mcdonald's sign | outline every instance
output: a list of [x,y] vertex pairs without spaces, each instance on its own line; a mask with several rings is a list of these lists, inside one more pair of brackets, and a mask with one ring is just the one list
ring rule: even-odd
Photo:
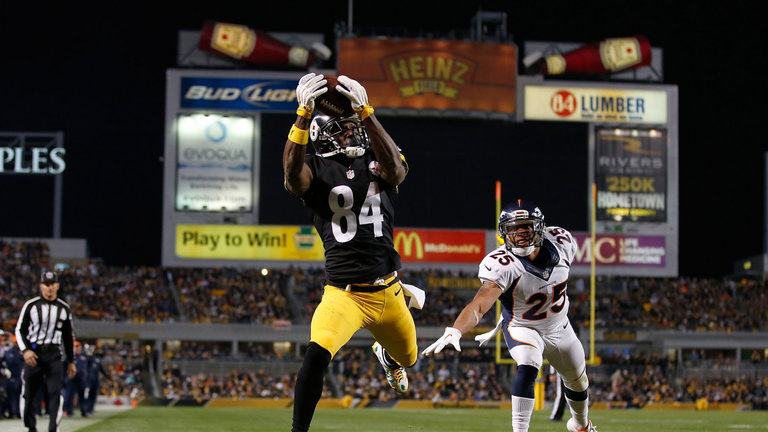
[[485,246],[486,232],[481,230],[443,230],[421,229],[395,229],[394,234],[394,246],[402,258],[403,262],[465,263],[479,263],[484,257],[486,253]]

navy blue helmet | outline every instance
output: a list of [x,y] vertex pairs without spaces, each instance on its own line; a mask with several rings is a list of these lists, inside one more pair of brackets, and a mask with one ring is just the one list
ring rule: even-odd
[[546,227],[544,220],[544,216],[539,207],[528,201],[521,199],[517,199],[503,208],[499,216],[498,229],[499,236],[502,238],[507,249],[515,255],[520,256],[529,256],[535,249],[541,245]]

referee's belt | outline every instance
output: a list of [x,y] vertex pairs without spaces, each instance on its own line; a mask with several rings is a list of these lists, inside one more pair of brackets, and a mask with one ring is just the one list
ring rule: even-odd
[[393,285],[399,281],[396,272],[393,272],[368,283],[364,283],[346,284],[327,281],[327,285],[332,286],[341,290],[355,292],[363,292],[368,293],[377,292],[387,288]]
[[46,352],[52,351],[61,349],[60,348],[60,346],[55,344],[45,344],[41,345],[37,345],[37,346],[33,348],[33,351]]

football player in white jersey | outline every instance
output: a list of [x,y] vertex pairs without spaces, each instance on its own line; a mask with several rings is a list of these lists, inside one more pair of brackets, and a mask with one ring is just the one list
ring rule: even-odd
[[502,316],[495,330],[475,338],[483,345],[502,329],[510,354],[518,366],[512,393],[512,423],[514,432],[527,432],[535,402],[534,383],[545,357],[563,378],[565,386],[565,394],[572,416],[566,425],[569,432],[597,432],[588,417],[588,383],[584,350],[567,317],[569,302],[566,291],[570,267],[576,253],[576,245],[571,233],[560,227],[546,227],[543,214],[537,206],[519,198],[503,209],[499,218],[498,230],[504,244],[487,255],[480,264],[478,276],[482,284],[472,301],[466,305],[451,327],[447,327],[443,336],[423,351],[424,355],[438,353],[449,344],[460,352],[460,337],[476,326],[485,313],[489,312],[498,298],[502,306]]

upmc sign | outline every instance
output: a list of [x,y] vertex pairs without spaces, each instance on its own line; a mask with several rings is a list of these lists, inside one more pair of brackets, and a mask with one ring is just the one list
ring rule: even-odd
[[486,232],[481,230],[463,230],[395,229],[394,234],[394,244],[395,248],[401,256],[403,262],[465,263],[478,264],[485,256]]
[[[620,266],[643,267],[665,267],[667,250],[665,237],[659,236],[624,235],[615,235],[601,234],[596,236],[595,259],[597,266]],[[574,261],[574,265],[589,265],[591,260],[591,237],[589,233],[572,233],[577,243],[577,252]]]

